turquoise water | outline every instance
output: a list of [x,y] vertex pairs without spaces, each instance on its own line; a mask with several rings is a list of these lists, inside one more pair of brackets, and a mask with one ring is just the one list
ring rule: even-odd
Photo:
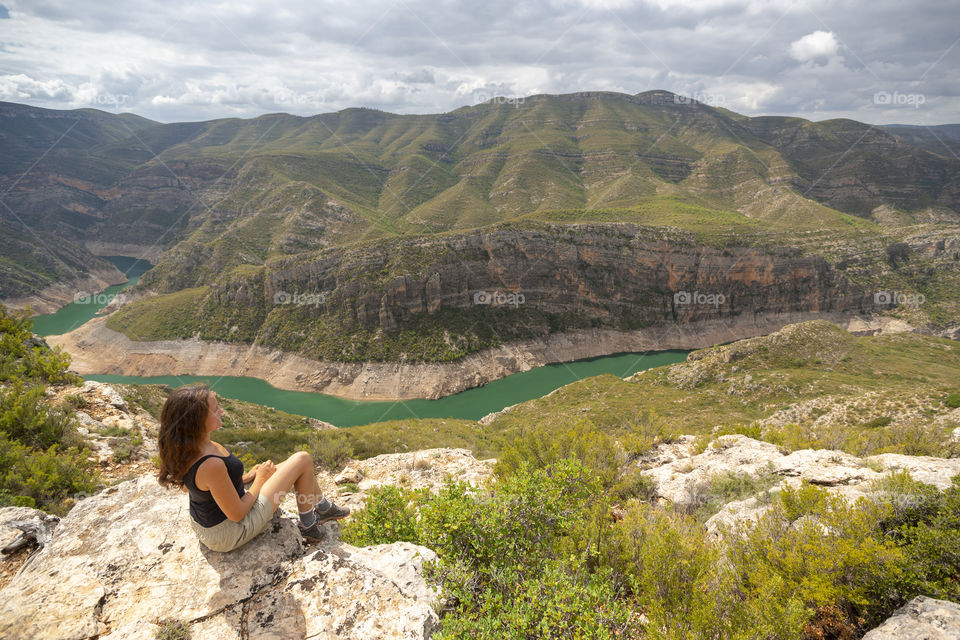
[[119,256],[104,256],[104,258],[113,264],[130,279],[127,283],[111,286],[101,292],[78,292],[80,299],[65,306],[54,313],[36,316],[33,320],[33,333],[42,336],[63,334],[76,329],[91,319],[111,301],[119,291],[136,283],[142,274],[152,267],[151,263],[131,257]]
[[685,359],[687,351],[662,351],[646,353],[621,354],[566,363],[546,365],[526,372],[517,373],[479,387],[437,400],[420,399],[388,402],[353,401],[317,393],[280,390],[261,380],[247,377],[185,376],[140,377],[116,375],[85,375],[87,379],[110,383],[182,385],[193,382],[205,382],[223,396],[263,405],[292,413],[321,419],[338,426],[352,426],[388,420],[414,418],[457,418],[475,420],[512,404],[540,397],[562,386],[580,379],[607,373],[622,377],[650,368],[679,362]]

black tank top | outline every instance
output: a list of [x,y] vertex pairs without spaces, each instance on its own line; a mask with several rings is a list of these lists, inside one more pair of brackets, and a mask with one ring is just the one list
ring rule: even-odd
[[242,498],[245,493],[242,480],[243,470],[243,464],[235,455],[224,456],[209,454],[203,456],[193,464],[183,476],[183,483],[188,489],[190,497],[189,502],[189,509],[191,517],[199,524],[205,527],[211,527],[225,521],[227,517],[217,504],[210,491],[199,490],[195,483],[195,475],[200,464],[206,459],[212,457],[218,457],[224,460],[230,478],[237,491],[238,496]]

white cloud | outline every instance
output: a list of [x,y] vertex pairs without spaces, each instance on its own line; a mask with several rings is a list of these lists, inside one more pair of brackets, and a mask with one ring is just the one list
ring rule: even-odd
[[53,79],[46,81],[38,81],[24,74],[0,75],[0,98],[9,101],[55,101],[72,102],[76,89],[60,79]]
[[879,123],[890,118],[871,101],[876,91],[923,93],[927,102],[896,119],[918,123],[957,122],[960,111],[960,46],[948,49],[956,39],[950,10],[932,0],[909,6],[897,0],[857,0],[835,5],[822,0],[551,0],[525,3],[497,0],[473,4],[427,0],[340,2],[332,12],[328,3],[292,0],[280,11],[270,0],[238,0],[230,6],[184,0],[128,0],[120,6],[96,0],[0,0],[11,11],[0,37],[0,98],[54,108],[89,106],[130,111],[162,121],[194,120],[282,111],[306,115],[360,105],[401,113],[438,113],[494,96],[517,97],[538,93],[613,90],[631,93],[663,88],[750,115],[787,114],[819,119],[828,112]]
[[832,32],[818,30],[803,37],[791,43],[790,48],[790,53],[793,58],[801,62],[815,61],[824,62],[836,56],[839,45],[837,40]]

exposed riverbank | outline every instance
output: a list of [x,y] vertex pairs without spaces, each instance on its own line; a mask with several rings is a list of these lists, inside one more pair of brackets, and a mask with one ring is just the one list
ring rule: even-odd
[[113,374],[135,376],[188,375],[225,375],[257,377],[280,389],[323,393],[353,400],[402,400],[418,398],[434,399],[451,395],[515,373],[549,364],[629,352],[695,349],[774,332],[789,324],[820,318],[829,320],[854,333],[912,331],[910,324],[891,318],[842,314],[792,313],[706,321],[677,326],[654,327],[628,332],[601,329],[585,330],[507,344],[483,352],[471,354],[454,363],[349,363],[318,361],[285,352],[256,346],[194,340],[135,341],[105,326],[106,317],[96,318],[71,333],[46,338],[51,345],[59,345],[72,356],[72,369],[82,374]]
[[0,300],[2,304],[9,308],[22,309],[29,306],[34,315],[53,313],[68,304],[74,302],[78,293],[94,294],[103,290],[110,286],[126,283],[129,279],[120,271],[114,267],[109,269],[91,269],[86,277],[67,282],[59,282],[46,287],[30,296]]

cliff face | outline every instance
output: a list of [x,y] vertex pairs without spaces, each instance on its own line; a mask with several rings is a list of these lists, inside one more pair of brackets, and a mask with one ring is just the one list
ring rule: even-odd
[[[548,315],[576,315],[592,325],[631,328],[677,322],[682,323],[763,313],[864,311],[873,307],[872,293],[861,291],[823,258],[788,247],[733,246],[722,248],[694,244],[681,234],[655,232],[630,224],[598,225],[581,224],[569,226],[552,225],[539,229],[504,229],[485,233],[426,239],[393,244],[384,254],[374,250],[325,252],[310,261],[288,260],[271,263],[263,279],[263,301],[276,308],[316,299],[317,305],[303,304],[302,315],[316,318],[335,309],[346,308],[359,325],[389,331],[416,314],[429,314],[443,308],[472,309],[482,306],[512,310],[531,308]],[[220,305],[248,305],[255,302],[250,288],[233,283],[213,289]],[[273,305],[274,300],[291,300],[288,304]]]

